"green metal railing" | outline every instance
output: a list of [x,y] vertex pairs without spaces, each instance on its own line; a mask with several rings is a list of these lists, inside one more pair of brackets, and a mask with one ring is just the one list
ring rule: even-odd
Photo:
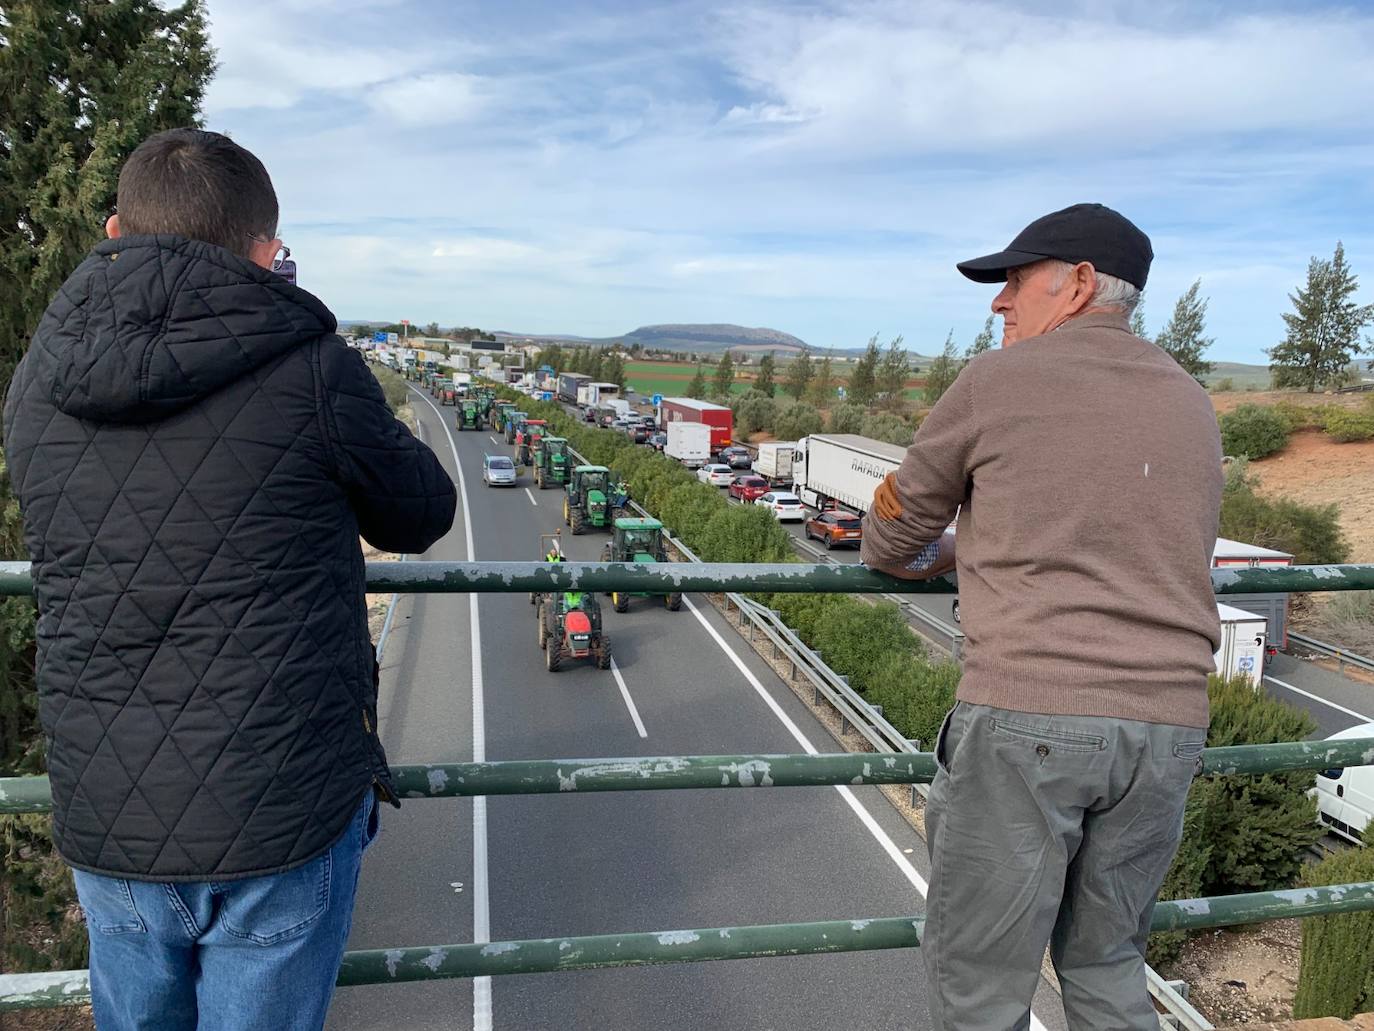
[[[910,916],[428,946],[346,953],[337,983],[345,985],[918,947],[924,921]],[[401,794],[414,798],[577,792],[926,783],[933,779],[936,764],[929,752],[803,755],[752,755],[542,760],[397,766],[392,771]],[[684,565],[393,562],[368,564],[368,589],[378,592],[464,592],[509,593],[564,590],[733,591],[874,593],[950,593],[953,581],[903,581],[854,566],[692,564]],[[1155,911],[1153,930],[1194,929],[1374,909],[1374,882],[1159,903]],[[1374,738],[1356,740],[1295,742],[1205,749],[1203,774],[1231,775],[1374,765]],[[1213,570],[1217,594],[1374,589],[1374,565]],[[0,1011],[79,1004],[90,1000],[85,970],[0,976]],[[47,777],[0,779],[0,814],[41,813],[51,808]],[[0,596],[32,593],[27,563],[0,563]]]

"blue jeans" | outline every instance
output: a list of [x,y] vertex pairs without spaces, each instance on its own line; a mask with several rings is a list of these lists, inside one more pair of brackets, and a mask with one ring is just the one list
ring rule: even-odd
[[377,803],[370,789],[343,835],[322,855],[285,873],[221,882],[157,883],[73,872],[90,939],[90,973],[95,1021],[99,1031],[193,1031],[305,1031],[323,1026],[350,928],[362,854],[378,831]]

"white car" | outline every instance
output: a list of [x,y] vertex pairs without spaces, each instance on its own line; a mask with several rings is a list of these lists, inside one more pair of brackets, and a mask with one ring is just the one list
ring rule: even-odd
[[736,473],[730,466],[722,464],[706,464],[697,470],[698,481],[720,487],[727,487],[732,483]]
[[488,486],[517,486],[518,471],[512,460],[508,457],[500,455],[485,455],[483,462],[483,481]]
[[779,521],[804,521],[806,510],[798,496],[789,492],[773,491],[763,495],[755,500],[754,504],[769,509]]

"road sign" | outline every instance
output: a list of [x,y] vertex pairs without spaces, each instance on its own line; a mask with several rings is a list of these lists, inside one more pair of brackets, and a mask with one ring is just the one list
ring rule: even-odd
[[552,392],[544,391],[542,393],[541,400],[546,401],[553,401],[553,396]]
[[387,333],[386,336],[387,343],[391,344],[395,344],[399,343],[399,336],[395,333]]
[[664,396],[660,393],[656,393],[652,395],[652,404],[656,407],[661,405]]
[[847,395],[846,388],[840,385],[837,389],[838,398],[842,401],[846,399]]
[[409,324],[409,320],[405,319],[403,319],[399,322],[404,326],[408,326]]
[[388,343],[388,334],[383,331],[374,331],[372,338],[375,343]]

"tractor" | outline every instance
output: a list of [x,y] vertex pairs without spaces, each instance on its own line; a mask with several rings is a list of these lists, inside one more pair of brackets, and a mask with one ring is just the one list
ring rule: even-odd
[[574,535],[581,535],[588,526],[599,529],[612,527],[614,520],[620,517],[629,497],[622,485],[611,482],[609,470],[603,466],[584,465],[573,468],[567,489],[564,507],[564,519]]
[[503,427],[506,443],[511,444],[515,442],[516,434],[528,417],[527,412],[511,410],[506,413]]
[[499,432],[504,432],[507,412],[514,410],[514,406],[513,402],[498,400],[493,407],[490,422],[491,427]]
[[568,447],[568,442],[565,438],[548,436],[540,439],[534,457],[534,478],[537,486],[541,490],[549,486],[567,484],[569,477],[570,457]]
[[[559,672],[565,659],[591,658],[599,669],[608,669],[611,663],[611,645],[602,628],[601,608],[594,593],[574,590],[531,594],[530,600],[536,607],[537,633],[539,644],[546,655],[546,668],[551,672]],[[545,558],[553,562],[562,562],[563,556],[558,542],[559,534],[541,536],[541,542],[549,540],[554,543],[545,551]]]
[[483,423],[480,406],[476,400],[471,398],[464,398],[456,406],[455,423],[458,430],[470,429],[479,430],[483,429]]
[[[602,562],[620,562],[642,564],[668,562],[664,538],[663,524],[652,518],[621,518],[615,519],[612,539],[604,547],[601,558]],[[650,597],[663,597],[669,611],[679,611],[682,603],[682,593],[632,592],[610,592],[615,612],[627,612],[631,596]]]
[[458,405],[458,395],[456,386],[451,377],[442,377],[436,381],[437,385],[436,393],[441,402],[441,406]]
[[526,419],[520,426],[515,436],[516,456],[517,463],[529,467],[533,465],[533,457],[539,441],[547,430],[547,426],[545,420]]

